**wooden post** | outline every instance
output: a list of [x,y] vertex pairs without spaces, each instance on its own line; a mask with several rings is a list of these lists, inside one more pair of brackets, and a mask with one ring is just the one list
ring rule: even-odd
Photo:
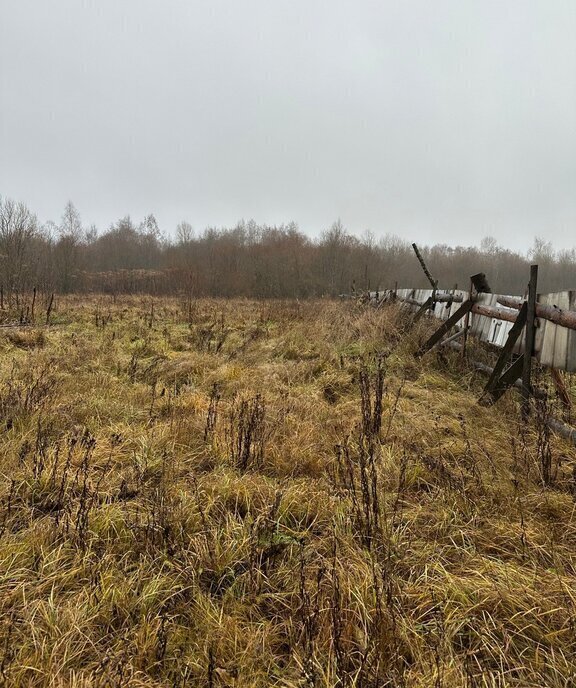
[[[468,332],[470,325],[470,312],[468,311],[465,316],[464,323],[464,333],[462,343],[462,347],[461,352],[462,358],[466,358],[466,353],[468,336]],[[471,301],[473,300],[473,283],[471,279],[470,284],[468,300]]]
[[427,278],[431,285],[434,293],[437,288],[437,281],[435,281],[430,273],[420,252],[415,242],[414,244],[413,242],[412,247],[416,255]]
[[31,307],[31,320],[33,324],[34,322],[34,311],[35,307],[36,295],[37,291],[35,286],[33,289],[33,295]]
[[[508,335],[507,340],[494,367],[480,399],[478,403],[493,403],[495,399],[494,394],[495,390],[502,388],[501,380],[501,376],[512,354],[513,349],[517,341],[521,334],[526,322],[527,312],[527,305],[526,301],[519,312],[515,322]],[[512,380],[509,384],[513,384],[516,380]]]
[[414,316],[412,323],[414,325],[419,321],[424,314],[433,304],[432,297],[429,297],[420,307]]
[[[488,397],[484,397],[482,401],[482,405],[490,405],[498,401],[510,386],[514,384],[515,381],[521,373],[525,364],[526,356],[523,354],[518,358],[507,368],[499,379],[494,389],[493,389]],[[524,390],[524,384],[522,384],[522,390]]]
[[473,304],[473,301],[468,300],[461,305],[454,314],[451,315],[436,331],[425,343],[421,345],[414,355],[418,358],[422,356],[443,338],[451,329],[458,322],[469,312]]
[[50,299],[47,309],[46,316],[46,325],[49,325],[51,311],[52,311],[54,299],[54,295],[52,292]]
[[528,287],[527,316],[525,338],[525,350],[523,359],[522,378],[523,385],[522,390],[523,403],[522,404],[522,414],[525,419],[530,414],[530,398],[532,391],[531,377],[532,367],[532,357],[534,352],[535,332],[536,304],[537,291],[538,265],[531,265],[530,272],[530,281]]

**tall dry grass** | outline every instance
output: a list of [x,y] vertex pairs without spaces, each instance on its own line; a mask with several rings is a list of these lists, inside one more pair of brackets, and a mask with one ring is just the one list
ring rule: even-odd
[[0,332],[0,616],[0,681],[6,686],[319,686],[569,686],[576,685],[574,459],[571,448],[542,430],[542,424],[522,425],[512,396],[491,410],[475,404],[481,385],[457,357],[440,353],[416,362],[411,353],[431,324],[410,331],[396,308],[379,311],[337,302],[182,301],[144,297],[69,299],[56,303],[52,328]]

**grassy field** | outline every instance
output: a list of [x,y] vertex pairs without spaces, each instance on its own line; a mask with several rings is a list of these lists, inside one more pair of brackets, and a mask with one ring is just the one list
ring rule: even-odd
[[[515,395],[508,395],[493,409],[476,404],[482,384],[455,354],[432,354],[417,362],[412,353],[431,323],[403,335],[406,322],[395,306],[378,311],[352,303],[320,302],[183,301],[145,297],[58,298],[50,327],[0,330],[0,684],[8,686],[234,686],[241,687],[424,686],[576,686],[576,530],[574,518],[574,454],[568,445],[547,433],[540,409],[529,426],[521,424]],[[552,466],[552,485],[543,486],[542,465]]]

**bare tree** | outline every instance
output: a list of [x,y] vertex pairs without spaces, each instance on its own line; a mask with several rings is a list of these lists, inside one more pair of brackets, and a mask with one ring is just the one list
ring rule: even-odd
[[[49,222],[39,227],[36,218],[24,204],[0,198],[0,281],[6,296],[19,294],[36,286],[44,290],[79,291],[85,290],[146,291],[228,297],[235,296],[281,298],[333,295],[350,290],[354,283],[357,289],[382,289],[394,287],[429,287],[406,237],[387,234],[378,240],[369,232],[357,236],[349,233],[338,220],[316,240],[306,236],[294,223],[276,226],[260,225],[253,220],[240,222],[230,228],[209,228],[196,234],[189,223],[181,221],[172,240],[163,237],[154,215],[148,215],[137,225],[127,215],[101,234],[93,227],[87,232],[83,230],[80,215],[70,201],[66,206],[59,226]],[[500,247],[494,237],[484,237],[479,247],[437,245],[420,247],[432,273],[439,278],[441,287],[449,288],[457,284],[466,289],[471,274],[486,270],[494,289],[500,293],[520,294],[525,287],[529,260],[540,263],[539,286],[542,292],[573,288],[576,263],[576,250],[555,251],[551,243],[537,236],[528,255]]]
[[536,236],[534,239],[533,245],[528,254],[530,259],[534,262],[540,264],[547,264],[553,262],[555,258],[555,253],[551,242],[546,240],[541,237]]
[[498,252],[499,248],[498,243],[496,238],[490,235],[483,237],[480,243],[480,252],[490,255],[494,255]]
[[17,295],[25,289],[34,272],[33,265],[33,250],[34,240],[38,233],[38,226],[36,218],[23,203],[17,203],[10,199],[0,199],[0,264],[2,271],[4,293]]
[[79,258],[79,248],[82,241],[83,233],[81,219],[79,213],[71,201],[68,201],[65,207],[60,224],[58,228],[58,237],[55,248],[56,283],[61,291],[66,292],[72,291],[75,273],[78,268]]
[[176,234],[177,242],[179,246],[185,246],[191,243],[194,237],[194,231],[192,225],[186,221],[181,221],[177,226],[176,230]]

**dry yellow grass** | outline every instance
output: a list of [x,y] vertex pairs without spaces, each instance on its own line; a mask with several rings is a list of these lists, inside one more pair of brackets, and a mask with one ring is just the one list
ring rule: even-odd
[[[403,338],[399,313],[393,306],[380,312],[348,303],[153,300],[149,297],[71,297],[59,303],[50,329],[0,332],[0,615],[0,681],[6,686],[235,686],[239,687],[356,686],[572,686],[576,684],[576,550],[571,449],[558,439],[548,438],[541,423],[523,427],[511,396],[492,409],[475,404],[481,384],[456,357],[434,354],[417,363],[410,352],[429,324]],[[540,456],[551,451],[554,484],[542,486]],[[379,374],[383,387],[381,417],[377,407]]]

